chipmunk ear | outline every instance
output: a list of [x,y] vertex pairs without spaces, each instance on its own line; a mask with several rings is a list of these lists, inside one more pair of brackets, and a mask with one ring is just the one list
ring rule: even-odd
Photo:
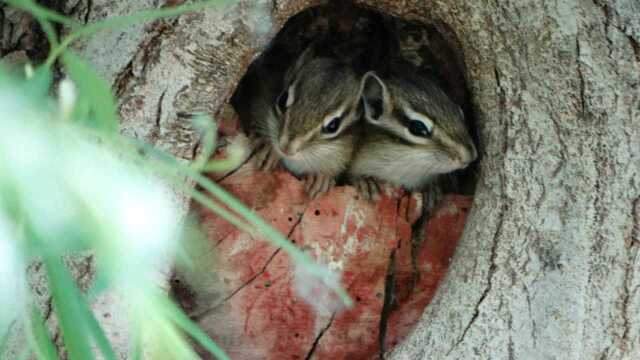
[[364,107],[365,118],[372,122],[379,122],[384,114],[390,109],[390,100],[387,88],[383,81],[373,72],[367,72],[363,77],[361,83],[361,97]]
[[295,100],[295,84],[292,84],[281,93],[277,99],[275,105],[276,113],[280,116],[292,105]]

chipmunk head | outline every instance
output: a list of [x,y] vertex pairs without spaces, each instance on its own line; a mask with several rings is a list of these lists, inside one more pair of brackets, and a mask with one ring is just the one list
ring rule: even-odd
[[345,169],[353,151],[353,135],[350,126],[360,118],[362,111],[359,100],[361,88],[357,77],[348,65],[331,58],[313,58],[313,51],[308,49],[289,70],[285,77],[285,89],[276,101],[275,110],[280,119],[280,126],[273,141],[276,150],[284,160],[286,166],[295,173],[318,172],[335,175]]
[[362,78],[362,101],[364,105],[364,114],[367,122],[383,129],[392,134],[405,144],[422,148],[420,162],[428,164],[429,170],[435,174],[449,172],[465,168],[477,158],[477,151],[465,125],[464,116],[460,108],[430,80],[422,77],[407,79],[391,76],[383,80],[373,72],[368,72]]

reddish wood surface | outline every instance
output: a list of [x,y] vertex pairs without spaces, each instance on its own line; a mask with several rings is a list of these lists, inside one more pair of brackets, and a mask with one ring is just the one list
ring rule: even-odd
[[[412,260],[412,226],[420,215],[420,197],[388,189],[380,201],[370,202],[360,199],[353,187],[337,187],[317,200],[308,199],[300,181],[284,171],[269,173],[260,172],[250,163],[218,182],[284,234],[301,249],[339,274],[341,283],[356,303],[352,309],[343,309],[334,295],[297,268],[287,254],[265,241],[238,230],[220,218],[198,207],[194,209],[217,253],[215,269],[225,286],[219,306],[201,321],[233,359],[305,359],[310,354],[317,359],[376,359],[380,352],[380,329],[385,328],[384,344],[387,350],[407,335],[433,296],[444,274],[464,226],[472,198],[461,196],[447,196],[423,229],[413,229],[425,234],[423,243],[416,249],[415,266]],[[385,285],[392,285],[393,296],[387,298],[387,318],[381,322],[385,298]],[[395,281],[391,284],[386,281],[391,265]]]

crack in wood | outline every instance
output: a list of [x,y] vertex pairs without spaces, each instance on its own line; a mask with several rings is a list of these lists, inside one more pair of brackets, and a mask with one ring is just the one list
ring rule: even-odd
[[122,96],[126,90],[128,82],[130,78],[134,77],[133,70],[133,64],[135,57],[135,55],[120,72],[116,74],[115,79],[113,83],[113,87],[115,95],[117,99],[121,99]]
[[[502,84],[501,76],[497,68],[498,67],[494,67],[494,75],[496,83],[497,93],[499,100],[499,105],[501,109],[501,117],[504,118],[504,115],[506,103],[506,92]],[[504,136],[504,141],[502,145],[502,151],[505,156],[508,150],[508,137],[509,139],[508,132],[509,128],[505,123],[503,138]]]
[[[203,319],[210,314],[214,312],[227,302],[237,294],[256,280],[259,276],[263,274],[274,259],[278,255],[282,248],[276,249],[265,263],[261,270],[259,271],[250,278],[218,303],[210,308],[206,309],[195,315],[191,317],[194,321],[199,321]],[[304,217],[305,209],[297,220],[293,225],[287,235],[288,240],[293,234],[295,230],[299,225]]]
[[633,37],[631,35],[625,34],[626,35],[629,42],[633,51],[635,59],[638,65],[640,65],[640,45],[638,41]]
[[90,14],[91,14],[93,6],[93,0],[87,0],[87,9],[83,19],[85,25],[89,23]]
[[[378,336],[380,351],[379,353],[380,359],[384,359],[386,334],[388,323],[388,319],[392,311],[397,308],[395,293],[395,289],[396,281],[395,277],[396,267],[396,259],[395,261],[396,250],[400,248],[401,244],[399,241],[397,248],[391,252],[389,264],[385,278],[384,295],[383,306],[381,311],[379,327],[379,338]],[[420,216],[416,222],[412,225],[411,238],[408,246],[411,246],[411,255],[412,277],[408,286],[409,292],[413,292],[418,281],[419,275],[419,271],[417,261],[417,254],[419,243],[419,237],[423,234],[420,230],[428,219],[434,207],[422,207]],[[396,202],[396,217],[404,216],[405,219],[409,219],[411,194],[406,194]],[[404,214],[401,214],[403,199],[406,199],[407,202]],[[396,230],[395,238],[400,237]],[[423,192],[422,197],[427,196]]]
[[63,12],[66,13],[64,14],[68,16],[76,14],[82,3],[82,2],[83,1],[79,0],[72,6],[71,6],[67,12]]
[[160,136],[161,128],[161,122],[163,111],[163,101],[167,90],[165,89],[161,94],[157,102],[156,107],[156,111],[153,129],[149,132],[149,140],[148,138],[149,143],[154,143],[158,141]]
[[379,326],[379,342],[380,352],[379,350],[380,359],[384,359],[385,346],[386,332],[388,324],[388,319],[390,314],[393,310],[395,303],[395,284],[396,280],[395,277],[396,265],[395,256],[396,250],[394,249],[391,253],[389,263],[389,265],[385,279],[384,297]]
[[622,341],[621,350],[624,354],[629,348],[629,334],[631,325],[630,324],[629,315],[629,304],[631,297],[631,290],[633,279],[633,265],[637,260],[638,251],[637,246],[634,246],[630,252],[629,256],[629,260],[626,266],[624,279],[621,312],[623,322],[622,327],[623,331],[622,336]]
[[582,53],[581,48],[580,41],[578,36],[576,36],[576,52],[577,60],[576,58],[577,68],[577,72],[579,80],[579,91],[580,95],[579,99],[580,103],[580,114],[584,117],[586,110],[586,105],[585,82],[584,75],[582,69],[581,57]]
[[90,284],[89,280],[94,274],[94,262],[95,258],[93,254],[89,254],[84,260],[82,265],[83,265],[77,277],[76,284],[77,282],[78,286],[82,291],[86,291]]
[[513,323],[513,316],[511,312],[508,312],[508,326],[509,330],[508,347],[508,359],[510,360],[514,360],[516,359],[514,347],[513,332],[514,334]]
[[[157,23],[152,30],[149,31],[149,37],[140,42],[139,50],[133,55],[127,65],[115,75],[113,85],[116,94],[119,99],[130,89],[130,83],[137,78],[144,78],[147,65],[151,58],[150,54],[160,48],[162,38],[171,34],[177,23],[178,19],[175,19],[168,24],[163,22]],[[135,65],[141,63],[143,68],[139,69]]]
[[4,25],[6,14],[5,16],[4,8],[2,7],[0,7],[0,54],[3,55],[1,51],[2,51],[2,45],[4,45]]
[[608,56],[611,60],[615,60],[612,56],[614,45],[609,35],[609,28],[610,26],[614,27],[611,22],[610,12],[607,4],[602,4],[595,0],[593,0],[594,5],[600,8],[603,14],[604,18],[604,35],[607,43],[607,47],[609,50]]
[[537,325],[533,316],[533,314],[531,302],[531,295],[528,287],[523,282],[523,288],[526,294],[525,298],[527,302],[527,305],[529,318],[531,322],[531,336],[533,343],[534,348],[537,347],[537,340],[536,331]]
[[507,207],[506,202],[501,208],[500,214],[498,214],[499,222],[493,237],[490,258],[490,264],[487,276],[487,284],[481,296],[474,307],[474,312],[471,319],[465,328],[462,334],[452,348],[446,354],[448,357],[454,349],[462,342],[473,325],[479,316],[480,312],[480,308],[491,290],[493,278],[497,268],[496,262],[497,252],[497,245],[502,233],[504,218],[504,214],[506,213]]
[[204,310],[198,314],[192,316],[191,318],[195,321],[199,321],[203,319],[220,308],[223,305],[236,295],[238,293],[249,285],[265,272],[267,267],[268,267],[275,257],[281,250],[281,248],[277,248],[272,254],[266,262],[260,271],[253,275],[252,277],[242,284],[235,290],[230,294],[220,301],[219,303],[212,307]]
[[621,351],[625,354],[629,349],[629,334],[631,326],[630,321],[629,304],[631,298],[634,275],[633,265],[637,262],[638,258],[640,241],[640,196],[632,202],[632,212],[631,217],[632,221],[631,240],[629,246],[629,255],[625,270],[624,282],[623,286],[622,305],[621,311],[623,322],[623,329]]
[[[630,32],[633,33],[625,25],[617,24],[613,21],[611,21],[612,16],[610,14],[610,10],[608,4],[602,4],[595,0],[593,0],[594,4],[599,7],[602,11],[605,18],[605,30],[610,26],[618,31],[628,39],[632,48],[636,62],[640,63],[640,45],[638,42]],[[613,44],[608,36],[607,37],[611,50]],[[614,8],[613,11],[617,18],[619,22],[619,15]]]
[[161,124],[162,112],[163,107],[162,106],[163,101],[166,94],[167,90],[165,89],[160,96],[158,101],[157,104],[157,108],[155,121],[154,126],[155,124],[156,129],[160,129]]
[[[479,316],[480,312],[480,308],[490,292],[493,286],[492,281],[497,268],[496,262],[497,254],[497,248],[504,224],[504,218],[509,208],[505,198],[503,198],[498,215],[497,213],[498,223],[492,239],[489,261],[489,267],[487,271],[487,284],[483,292],[474,307],[474,311],[470,320],[463,330],[462,334],[445,355],[448,356],[462,343],[471,328]],[[505,115],[506,93],[502,83],[501,77],[497,67],[494,66],[494,73],[497,89],[497,94],[500,100],[501,111],[501,118],[506,120]],[[505,161],[508,148],[509,131],[508,120],[504,125],[503,142],[502,146],[503,150],[503,162]],[[506,195],[506,181],[505,174],[501,173],[499,177],[502,197]]]
[[320,341],[323,336],[329,329],[331,327],[337,312],[335,311],[334,311],[331,316],[327,324],[319,333],[316,337],[313,343],[311,348],[305,357],[305,360],[310,360],[313,355]]
[[45,303],[45,310],[43,315],[43,319],[45,322],[51,318],[53,314],[53,298],[51,297],[49,297]]
[[640,197],[637,197],[633,203],[632,223],[633,223],[631,239],[633,241],[631,242],[640,243]]

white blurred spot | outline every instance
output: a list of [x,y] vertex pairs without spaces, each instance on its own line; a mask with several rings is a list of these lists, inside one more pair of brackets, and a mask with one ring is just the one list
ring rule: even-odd
[[67,120],[71,118],[72,113],[77,99],[77,92],[74,84],[69,78],[65,78],[60,82],[59,87],[59,104],[63,119]]
[[[307,267],[297,264],[294,270],[294,287],[295,293],[309,304],[313,306],[319,316],[328,316],[343,307],[342,302],[331,288],[338,288],[340,284],[340,276],[336,273],[320,266],[316,264],[312,264]],[[323,274],[322,277],[312,276],[319,273]],[[313,275],[310,271],[314,271]]]
[[32,64],[28,63],[26,64],[25,65],[25,75],[27,79],[31,79],[34,75],[34,70]]
[[0,338],[7,333],[11,325],[22,313],[23,304],[25,303],[25,282],[24,275],[25,267],[21,260],[22,258],[16,248],[16,240],[14,230],[2,213],[0,213],[0,314]]

